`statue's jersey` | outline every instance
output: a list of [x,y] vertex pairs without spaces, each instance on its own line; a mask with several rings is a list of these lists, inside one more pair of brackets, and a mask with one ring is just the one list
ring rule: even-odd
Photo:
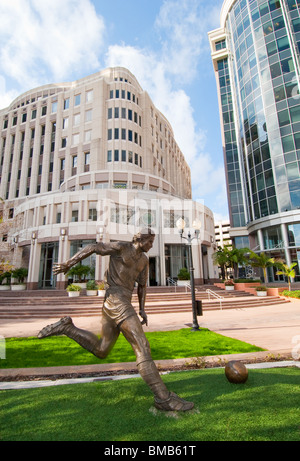
[[135,311],[131,303],[131,298],[136,281],[141,287],[146,285],[148,278],[148,259],[145,253],[137,252],[132,243],[115,242],[117,243],[102,244],[96,253],[103,256],[110,255],[110,260],[108,269],[105,275],[106,293],[104,302],[103,311],[112,319],[119,323],[132,315],[136,315]]

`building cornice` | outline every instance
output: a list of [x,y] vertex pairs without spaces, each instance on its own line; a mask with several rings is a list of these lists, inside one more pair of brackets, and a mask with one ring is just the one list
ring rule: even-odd
[[221,24],[221,27],[224,28],[225,26],[226,20],[229,12],[236,1],[237,0],[225,0],[222,7],[221,12],[220,20]]

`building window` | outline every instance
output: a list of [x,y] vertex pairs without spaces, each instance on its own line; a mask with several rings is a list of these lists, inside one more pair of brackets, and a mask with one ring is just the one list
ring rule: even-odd
[[67,139],[69,138],[66,137],[64,138],[62,138],[62,142],[61,146],[62,148],[66,148],[67,146]]
[[116,149],[114,152],[114,161],[117,161],[115,162],[119,161],[119,150]]
[[60,161],[60,169],[61,171],[65,170],[65,158],[62,158]]
[[88,219],[92,221],[97,221],[97,209],[95,208],[89,208],[89,217]]
[[79,95],[75,95],[74,107],[75,106],[76,106],[80,105],[81,101],[81,94],[77,94]]
[[112,108],[108,108],[108,119],[112,119]]
[[55,113],[57,112],[57,108],[58,104],[57,102],[58,101],[52,103],[52,111],[50,112]]
[[108,129],[108,133],[107,137],[108,141],[111,140],[112,140],[112,129]]
[[226,40],[224,39],[222,40],[221,40],[215,43],[215,47],[216,51],[219,51],[226,48]]
[[44,116],[47,114],[47,106],[43,106],[42,108],[41,115]]
[[84,155],[84,163],[85,165],[89,165],[90,163],[90,152],[86,152]]
[[27,120],[27,113],[23,113],[22,116],[22,123],[25,123]]
[[73,122],[74,126],[79,126],[80,124],[80,114],[75,114],[74,116],[74,120]]
[[72,213],[71,222],[78,222],[78,210],[73,210]]
[[92,138],[92,132],[93,131],[89,130],[85,132],[84,139],[85,142],[90,142]]
[[17,117],[13,117],[12,124],[12,126],[16,126],[17,124]]
[[91,91],[87,91],[86,94],[86,103],[88,103],[92,102],[93,98],[93,90],[89,90]]
[[107,155],[107,162],[112,162],[112,151],[110,150],[108,150]]
[[64,100],[64,110],[69,109],[69,107],[70,99],[68,98]]
[[64,131],[66,129],[68,129],[69,123],[69,118],[64,118],[63,121],[63,127]]
[[75,134],[74,136],[73,134],[73,145],[78,145],[79,143],[79,134]]
[[122,150],[122,158],[121,156],[122,162],[126,162],[126,150]]
[[77,167],[78,159],[77,155],[76,155],[72,157],[72,167],[75,168]]

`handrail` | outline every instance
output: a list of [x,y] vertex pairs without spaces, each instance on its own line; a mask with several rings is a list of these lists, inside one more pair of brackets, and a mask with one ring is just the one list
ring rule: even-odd
[[208,293],[209,301],[210,299],[210,297],[213,296],[219,299],[220,301],[220,308],[222,311],[222,301],[224,298],[225,297],[221,296],[213,291],[209,289],[208,290],[207,288],[206,293]]
[[167,280],[168,285],[173,285],[175,288],[175,293],[176,291],[177,283],[178,282],[173,279],[174,278],[168,277]]
[[[187,282],[186,284],[185,282],[185,286],[186,292],[188,288],[189,289],[191,290],[192,289],[191,284]],[[195,292],[198,292],[197,288],[195,288]]]

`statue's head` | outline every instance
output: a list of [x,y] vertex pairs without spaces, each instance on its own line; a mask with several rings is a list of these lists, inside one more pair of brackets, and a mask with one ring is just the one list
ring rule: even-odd
[[152,248],[155,237],[155,234],[153,230],[149,228],[144,228],[136,234],[134,235],[133,240],[132,240],[134,244],[138,244],[142,250],[142,251],[147,252]]

